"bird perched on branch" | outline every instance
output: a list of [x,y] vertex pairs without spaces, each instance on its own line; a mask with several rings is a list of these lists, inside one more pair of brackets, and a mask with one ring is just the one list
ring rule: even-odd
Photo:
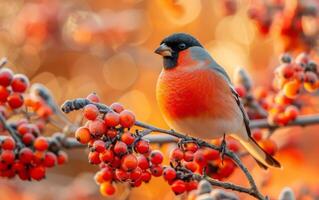
[[233,87],[230,78],[222,67],[218,65],[201,44],[193,36],[183,33],[176,33],[165,38],[154,52],[163,56],[163,63],[164,67],[158,79],[156,93],[158,103],[166,121],[171,128],[178,131],[204,139],[214,139],[222,137],[226,135],[230,135],[239,141],[255,159],[261,167],[265,168],[272,167],[281,167],[280,163],[262,149],[254,140],[251,136],[248,117],[237,93]]

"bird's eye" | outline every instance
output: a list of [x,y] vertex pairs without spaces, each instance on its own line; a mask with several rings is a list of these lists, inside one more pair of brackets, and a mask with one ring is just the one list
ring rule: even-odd
[[186,44],[184,43],[180,43],[179,45],[178,43],[178,48],[182,50],[186,48]]

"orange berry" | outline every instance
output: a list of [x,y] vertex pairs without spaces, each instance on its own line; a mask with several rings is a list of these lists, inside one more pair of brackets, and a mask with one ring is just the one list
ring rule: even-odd
[[117,113],[121,113],[124,109],[123,105],[120,104],[120,103],[114,102],[116,103],[111,104],[110,108],[112,109]]
[[260,145],[268,154],[273,155],[275,154],[278,148],[276,143],[273,140],[269,139],[265,139],[267,140],[263,140],[259,143]]
[[121,160],[121,166],[123,170],[128,171],[134,170],[138,165],[138,161],[136,157],[132,154],[127,154],[129,155],[125,155]]
[[107,128],[104,122],[104,121],[98,118],[93,121],[90,121],[89,126],[89,130],[92,135],[97,136],[102,136],[105,132],[106,134]]
[[34,142],[34,148],[39,151],[44,151],[48,149],[49,145],[48,141],[45,137],[41,136],[40,136],[36,138]]
[[295,120],[299,114],[299,111],[297,107],[292,105],[288,106],[285,110],[285,115],[291,120]]
[[114,194],[116,190],[112,183],[108,182],[105,182],[101,184],[100,187],[100,193],[104,196],[109,196]]
[[135,116],[131,111],[127,110],[123,110],[120,114],[120,125],[125,128],[129,128],[133,126],[135,123]]
[[106,114],[104,118],[104,121],[107,127],[117,127],[115,126],[119,125],[120,121],[120,117],[118,113],[110,112]]
[[290,81],[288,82],[284,85],[283,90],[284,94],[289,98],[293,99],[296,98],[299,93],[300,89],[300,84],[296,81]]
[[84,117],[89,120],[95,120],[97,117],[99,113],[99,112],[98,108],[94,105],[93,104],[89,104],[85,106],[83,112]]
[[317,83],[313,84],[309,83],[310,82],[305,82],[304,85],[304,87],[306,91],[311,93],[316,91],[318,88]]
[[91,139],[91,135],[89,129],[84,127],[80,127],[76,130],[75,135],[75,137],[79,142],[83,144],[87,144]]
[[100,101],[100,99],[98,95],[94,92],[90,94],[89,94],[86,98],[92,102],[97,103],[101,102]]
[[275,100],[274,98],[276,104],[287,105],[287,104],[291,104],[293,100],[289,98],[282,93],[281,92],[279,93],[275,96]]

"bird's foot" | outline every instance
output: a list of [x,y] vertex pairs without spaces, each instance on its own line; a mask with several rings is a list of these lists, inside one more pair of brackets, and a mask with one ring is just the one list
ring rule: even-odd
[[227,145],[226,142],[225,134],[224,133],[223,137],[220,147],[220,156],[222,163],[223,164],[225,152],[226,152]]

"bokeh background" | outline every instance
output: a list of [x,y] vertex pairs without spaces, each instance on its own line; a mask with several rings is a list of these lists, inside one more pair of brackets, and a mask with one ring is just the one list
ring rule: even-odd
[[[135,112],[139,120],[148,122],[164,128],[168,128],[163,120],[156,104],[155,95],[156,80],[162,66],[162,59],[152,52],[164,37],[175,32],[187,32],[198,38],[219,64],[225,67],[226,71],[232,76],[236,67],[244,67],[250,74],[256,86],[260,85],[265,86],[270,85],[273,69],[278,63],[278,55],[282,49],[274,38],[260,35],[254,23],[247,17],[247,9],[251,1],[247,0],[240,0],[236,6],[234,15],[230,15],[221,0],[90,0],[0,0],[0,56],[8,57],[8,66],[16,72],[24,73],[29,77],[32,83],[41,82],[51,90],[59,104],[70,98],[85,97],[93,91],[98,93],[104,103],[120,102]],[[298,148],[281,150],[277,155],[285,167],[283,171],[271,170],[263,173],[250,158],[245,158],[263,192],[276,197],[284,186],[291,186],[298,194],[310,189],[319,192],[318,173],[319,162],[317,158],[319,151],[316,138],[318,126],[304,128],[286,129],[275,135],[277,142],[286,141],[297,144]],[[102,199],[93,180],[93,173],[97,169],[87,164],[86,150],[69,150],[70,162],[64,166],[60,166],[50,170],[46,180],[39,182],[24,182],[17,180],[0,180],[0,199],[40,200],[45,199]],[[152,179],[150,184],[129,191],[123,187],[117,196],[109,199],[140,199],[167,200],[176,198],[162,178]],[[229,180],[246,185],[242,176],[238,170]],[[167,145],[162,149],[165,151],[171,148]],[[252,199],[244,195],[240,199]],[[75,114],[71,114],[70,119],[75,119]]]

